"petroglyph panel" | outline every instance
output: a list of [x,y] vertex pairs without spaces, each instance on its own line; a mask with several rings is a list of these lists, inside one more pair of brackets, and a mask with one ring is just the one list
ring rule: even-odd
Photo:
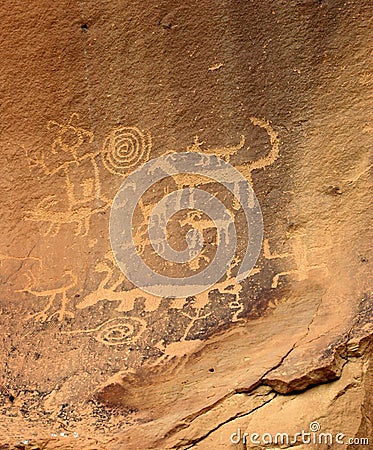
[[[277,414],[296,403],[310,420],[319,420],[323,431],[344,420],[342,411],[353,411],[338,431],[352,436],[369,432],[369,421],[363,416],[372,406],[362,397],[369,382],[366,358],[372,330],[370,216],[372,126],[367,122],[372,75],[368,64],[371,39],[368,23],[371,7],[367,1],[225,2],[155,2],[38,2],[31,8],[18,0],[9,0],[0,6],[0,98],[1,229],[0,246],[0,447],[133,449],[144,448],[227,448],[231,428],[240,422],[242,430],[273,425],[284,432],[295,414]],[[308,429],[309,423],[296,422],[296,429]],[[321,407],[320,395],[330,403]],[[296,391],[304,401],[297,404]]]
[[[83,281],[78,274],[87,269],[64,262],[62,276],[50,280],[48,287],[38,287],[38,280],[32,270],[25,271],[24,286],[15,292],[26,294],[40,305],[40,311],[26,315],[25,320],[47,322],[57,319],[62,325],[62,334],[78,335],[82,338],[93,336],[100,345],[129,347],[138,339],[149,350],[141,357],[147,359],[152,352],[152,364],[177,356],[178,349],[189,345],[193,348],[220,328],[243,320],[258,313],[256,302],[263,313],[267,305],[275,305],[272,292],[287,277],[300,281],[307,280],[309,272],[316,269],[327,271],[326,263],[309,263],[309,255],[318,249],[308,248],[299,233],[288,239],[289,251],[282,254],[271,251],[268,237],[264,238],[262,255],[245,280],[239,281],[237,277],[243,254],[242,250],[248,242],[247,220],[242,215],[243,182],[227,178],[225,187],[219,181],[219,167],[240,161],[240,153],[248,150],[250,133],[257,127],[265,132],[268,151],[255,151],[262,156],[252,161],[239,162],[235,167],[255,189],[252,174],[271,166],[280,156],[280,138],[273,125],[267,119],[250,117],[246,134],[241,134],[237,144],[210,148],[196,136],[185,154],[196,154],[200,168],[180,171],[173,163],[178,151],[165,149],[162,154],[168,157],[158,166],[149,169],[149,177],[154,177],[160,171],[165,174],[157,183],[157,177],[149,183],[149,188],[140,196],[132,216],[132,236],[136,251],[145,262],[161,273],[189,277],[202,272],[212,263],[218,247],[216,222],[203,212],[203,208],[190,195],[185,203],[184,197],[195,189],[200,189],[227,205],[230,219],[225,232],[233,225],[237,227],[238,238],[245,243],[237,244],[236,254],[218,281],[195,295],[177,295],[173,298],[162,298],[134,285],[119,268],[111,249],[108,226],[100,237],[100,248],[109,250],[96,254],[95,262],[88,269],[92,287],[77,294]],[[114,201],[104,187],[107,179],[116,185],[147,161],[151,161],[152,138],[149,132],[142,132],[139,128],[124,126],[113,128],[107,135],[102,144],[96,141],[93,132],[79,124],[79,114],[73,113],[67,121],[49,120],[46,128],[54,133],[49,149],[38,151],[29,148],[25,150],[31,174],[62,182],[63,190],[38,201],[34,208],[26,211],[25,220],[39,222],[41,236],[50,238],[52,245],[63,227],[72,240],[84,239],[85,244],[94,249],[99,241],[90,230],[92,216],[108,212]],[[83,329],[74,325],[83,323],[86,310],[93,317],[106,304],[103,320]],[[128,182],[119,204],[121,208],[127,204],[139,188],[135,182]],[[164,246],[169,240],[168,252],[186,256],[173,265],[166,256]],[[259,295],[269,297],[266,301],[258,300],[258,288],[260,284],[268,285]],[[283,267],[277,271],[267,262],[281,260]],[[171,198],[175,204],[169,214],[162,215]],[[159,240],[154,234],[155,223],[163,233]],[[189,250],[175,252],[174,248],[189,245]],[[156,330],[155,324],[161,319],[164,326],[161,330]],[[254,204],[249,195],[245,201],[250,208]],[[262,280],[263,273],[270,277],[270,282]],[[127,319],[138,325],[125,325]],[[219,164],[211,172],[212,164]],[[126,319],[123,313],[131,313]],[[69,326],[63,324],[69,318]],[[141,333],[134,332],[140,327]]]
[[[234,163],[236,158],[249,149],[248,136],[256,126],[265,132],[268,150],[256,152],[262,155],[255,160],[238,164],[237,169],[255,189],[251,174],[272,165],[278,158],[280,141],[277,132],[267,119],[250,117],[246,134],[241,133],[238,144],[209,148],[197,135],[185,150],[197,158],[199,167],[181,171],[173,164],[178,151],[165,149],[161,154],[165,155],[161,165],[149,169],[149,177],[154,177],[160,170],[164,174],[158,183],[156,178],[149,183],[149,188],[140,196],[132,217],[132,238],[137,252],[144,261],[164,275],[188,277],[207,269],[217,253],[219,233],[227,234],[232,225],[236,226],[239,240],[234,257],[213,285],[194,295],[178,295],[174,298],[163,298],[134,285],[119,268],[111,250],[107,217],[113,201],[112,190],[106,190],[107,180],[117,186],[142,164],[151,159],[152,136],[136,127],[124,126],[113,128],[101,143],[96,141],[94,133],[80,123],[79,113],[72,113],[66,121],[49,120],[46,127],[51,133],[51,142],[43,151],[24,147],[31,175],[61,185],[62,189],[37,201],[34,207],[25,211],[24,220],[38,223],[41,238],[48,238],[52,246],[62,231],[74,241],[83,240],[83,244],[89,248],[107,249],[102,253],[97,250],[91,267],[82,267],[64,258],[61,275],[39,286],[38,275],[31,270],[25,270],[23,286],[16,291],[38,306],[24,317],[29,323],[61,321],[63,334],[80,336],[83,340],[92,336],[100,345],[129,347],[139,339],[147,350],[141,357],[146,360],[153,353],[153,364],[178,355],[176,350],[195,340],[198,344],[222,327],[242,320],[256,310],[255,300],[245,292],[248,286],[257,285],[262,270],[266,270],[266,260],[277,257],[270,254],[267,237],[264,246],[264,255],[250,271],[246,280],[238,281],[237,276],[243,257],[243,249],[248,243],[247,217],[242,216],[246,203],[250,209],[254,204],[249,195],[245,201],[243,182],[223,177],[223,186],[219,181],[221,167]],[[186,198],[194,189],[219,200],[219,204],[226,205],[230,219],[228,224],[217,222],[203,212],[203,205],[191,197]],[[281,277],[295,273],[303,280],[307,278],[308,267],[302,267],[272,274],[271,289],[276,288]],[[105,218],[106,227],[98,240],[89,228],[94,216]],[[138,189],[137,183],[128,182],[119,204],[124,207]],[[130,313],[129,320],[141,325],[141,333],[135,333],[129,325],[121,325],[124,313]],[[79,328],[88,314],[95,318],[105,304],[105,312],[100,322],[88,319],[85,329]],[[165,253],[164,243],[172,254],[186,254],[181,260],[171,262]],[[175,206],[163,217],[163,203],[167,207],[170,198]],[[87,281],[87,268],[91,286],[88,290],[80,287]],[[154,224],[161,228],[160,242],[155,234]],[[163,330],[155,329],[159,319],[164,325]],[[189,250],[179,250],[189,243]]]

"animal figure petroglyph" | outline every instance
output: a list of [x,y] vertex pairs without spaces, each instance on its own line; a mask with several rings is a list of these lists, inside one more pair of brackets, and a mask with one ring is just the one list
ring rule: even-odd
[[[195,313],[194,315],[189,314],[184,311],[180,313],[190,320],[188,324],[185,328],[182,337],[176,342],[165,345],[162,340],[156,343],[155,347],[159,349],[164,354],[151,365],[157,365],[162,362],[165,361],[175,360],[176,366],[174,367],[180,369],[187,361],[189,355],[197,350],[203,343],[203,341],[199,339],[194,339],[188,340],[187,338],[191,330],[195,323],[211,315],[211,313],[201,315],[201,308],[194,309]],[[180,358],[184,361],[180,365]]]
[[[32,249],[31,249],[28,255],[23,257],[19,256],[13,256],[8,254],[4,254],[0,253],[0,267],[7,266],[5,262],[17,262],[18,266],[15,270],[10,273],[4,274],[4,284],[7,284],[11,277],[17,274],[17,276],[26,265],[27,270],[30,270],[36,262],[39,268],[43,267],[42,266],[42,260],[38,257],[30,256]],[[13,267],[14,269],[14,264],[7,268]]]
[[103,207],[93,209],[88,206],[79,206],[69,205],[68,209],[60,211],[53,209],[58,203],[55,195],[50,195],[41,200],[34,209],[26,212],[25,219],[39,222],[43,222],[47,224],[47,228],[43,233],[44,236],[50,235],[55,236],[59,233],[61,226],[67,224],[76,224],[75,235],[85,236],[89,233],[90,220],[93,214],[103,212],[108,209],[110,205],[106,203]]
[[[94,136],[89,130],[73,125],[73,121],[79,117],[74,113],[66,124],[50,121],[47,128],[58,130],[49,152],[57,156],[60,150],[66,155],[70,155],[69,159],[56,166],[50,167],[47,163],[48,153],[27,155],[31,167],[38,167],[47,175],[63,175],[65,182],[65,190],[68,201],[64,210],[58,210],[58,198],[54,195],[49,195],[40,201],[33,210],[27,212],[27,219],[47,224],[46,234],[57,235],[63,224],[75,224],[75,235],[88,235],[91,217],[95,214],[106,211],[112,202],[102,194],[97,158],[100,154],[105,168],[114,174],[122,176],[148,158],[151,147],[151,136],[143,133],[137,127],[121,127],[113,129],[106,139],[102,151],[91,151],[81,154],[82,144],[93,142]],[[103,261],[96,265],[95,272],[104,275],[96,291],[90,293],[77,305],[77,309],[83,309],[105,300],[118,302],[117,311],[132,311],[135,300],[141,298],[145,299],[146,309],[150,311],[158,308],[162,300],[139,289],[121,290],[126,279],[117,266],[110,252]],[[251,123],[265,130],[269,137],[271,148],[268,154],[258,160],[242,164],[236,168],[252,183],[252,172],[270,166],[279,157],[279,140],[277,134],[267,120],[251,117]],[[45,291],[38,291],[34,285],[25,290],[37,296],[49,298],[49,305],[39,315],[44,320],[51,319],[46,315],[57,297],[61,297],[62,307],[58,319],[69,313],[63,309],[68,301],[66,292],[76,284],[76,278],[70,273],[70,282],[63,287]],[[238,144],[226,147],[204,148],[197,136],[188,151],[205,153],[207,160],[214,155],[229,163],[245,145],[245,137],[242,135]],[[239,298],[242,287],[228,274],[226,279],[213,287],[221,293],[233,294],[236,298],[228,305],[234,312],[233,320],[238,320],[238,315],[244,308]],[[138,204],[143,218],[142,222],[134,231],[134,239],[138,244],[140,254],[149,243],[148,226],[145,222],[150,216],[155,204],[145,204],[142,198]],[[82,195],[77,196],[72,171],[78,169],[82,163],[89,163],[92,172],[82,182]],[[196,175],[197,182],[192,182],[189,175],[181,174],[172,176],[178,188],[197,186],[212,181]],[[198,270],[204,262],[210,263],[209,257],[202,252],[189,262],[191,270]],[[209,302],[208,291],[196,295],[196,308],[202,308]],[[211,227],[211,222],[201,218],[193,223],[201,231]],[[173,306],[179,308],[185,303],[185,299],[175,299]],[[193,222],[192,212],[181,225]],[[235,197],[233,208],[237,210],[239,206]],[[238,194],[240,186],[236,185],[232,188]],[[261,269],[254,269],[250,275],[257,273]],[[165,188],[164,194],[169,193],[169,188]],[[169,170],[173,170],[171,159]],[[199,205],[193,205],[197,211]],[[190,239],[197,237],[191,234]],[[166,166],[163,170],[167,172]]]
[[295,276],[297,281],[303,281],[307,279],[310,271],[320,269],[318,270],[327,271],[328,269],[326,264],[321,262],[322,263],[313,264],[309,262],[309,256],[314,252],[320,250],[325,250],[332,247],[331,246],[317,247],[307,247],[303,239],[304,235],[295,235],[290,239],[292,244],[292,252],[276,253],[271,252],[268,239],[265,239],[263,245],[263,253],[265,258],[269,260],[276,259],[283,259],[292,258],[295,263],[295,268],[280,272],[274,275],[271,285],[273,289],[277,288],[281,277],[291,275]]
[[[236,154],[240,150],[244,147],[245,141],[245,136],[241,134],[240,142],[236,145],[224,147],[210,148],[204,148],[203,151],[204,154],[217,156],[217,157],[222,159],[229,163],[232,156]],[[192,146],[188,147],[186,151],[195,152],[201,152],[202,146],[205,143],[199,141],[199,137],[196,135],[193,142]],[[209,161],[207,157],[206,162]]]
[[[39,320],[43,322],[51,321],[54,316],[58,316],[58,321],[62,321],[66,316],[70,317],[74,317],[73,313],[67,310],[67,305],[70,300],[68,296],[68,291],[76,286],[77,282],[77,276],[71,271],[66,271],[60,281],[62,281],[62,285],[58,287],[47,289],[39,289],[37,286],[37,281],[33,273],[29,271],[26,275],[28,282],[25,288],[15,291],[18,292],[24,292],[29,293],[38,298],[47,298],[48,300],[47,305],[39,312],[30,316],[25,320]],[[54,304],[58,299],[61,305],[59,309],[51,314],[49,314]]]
[[77,309],[84,309],[94,305],[101,301],[110,301],[119,302],[119,306],[115,309],[120,312],[127,312],[133,310],[136,299],[145,299],[145,311],[151,311],[157,309],[162,299],[149,294],[138,288],[127,290],[118,290],[122,283],[126,281],[126,278],[117,266],[114,258],[112,252],[107,252],[105,261],[97,263],[95,270],[96,273],[105,273],[105,277],[101,280],[97,289],[89,294],[77,305]]
[[9,255],[0,253],[0,265],[2,265],[4,261],[18,261],[22,263],[23,262],[28,261],[32,261],[37,262],[41,264],[41,258],[31,256],[27,256],[23,257]]
[[[273,164],[279,156],[279,149],[280,143],[278,135],[270,124],[268,120],[254,117],[249,117],[252,124],[265,130],[269,138],[271,147],[268,154],[254,161],[249,161],[239,165],[235,165],[235,168],[241,172],[246,177],[250,184],[252,184],[252,173],[254,170],[265,169]],[[229,163],[232,157],[237,154],[240,150],[244,148],[245,142],[245,138],[242,134],[239,144],[232,146],[216,148],[202,148],[203,142],[199,141],[198,136],[196,136],[192,146],[188,147],[188,151],[203,153],[209,155],[214,155],[224,160]]]

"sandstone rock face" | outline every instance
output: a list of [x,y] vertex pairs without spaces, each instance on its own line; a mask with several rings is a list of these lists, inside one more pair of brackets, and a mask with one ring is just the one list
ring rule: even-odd
[[[8,1],[1,4],[0,139],[1,150],[0,319],[0,449],[173,449],[277,448],[281,447],[358,449],[372,446],[372,233],[371,197],[372,181],[372,142],[371,3],[367,0],[338,0],[156,2],[124,1]],[[186,279],[208,268],[219,251],[220,236],[217,227],[203,211],[206,204],[181,207],[164,230],[171,248],[180,252],[203,237],[203,247],[190,261],[169,264],[150,241],[148,223],[154,207],[167,195],[176,200],[179,189],[200,189],[228,208],[237,238],[234,255],[221,277],[204,291],[174,298],[157,295],[133,283],[119,267],[110,233],[110,216],[117,191],[147,162],[162,157],[171,162],[183,151],[203,157],[203,170],[169,175],[155,182],[156,171],[140,179],[148,187],[137,203],[132,220],[132,235],[137,254],[153,270],[172,279]],[[240,202],[240,186],[228,187],[209,176],[208,167],[216,158],[235,167],[254,191],[263,215],[263,239],[256,264],[244,279],[237,277],[253,232]],[[315,440],[309,443],[293,437],[302,430]],[[129,183],[125,201],[137,193]],[[286,434],[282,442],[273,440],[277,433]],[[124,266],[131,254],[123,252]]]

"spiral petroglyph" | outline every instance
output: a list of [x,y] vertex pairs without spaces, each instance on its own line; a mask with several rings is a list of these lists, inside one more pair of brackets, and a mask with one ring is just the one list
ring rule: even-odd
[[136,317],[123,316],[121,317],[113,318],[106,321],[97,327],[92,329],[77,330],[67,331],[63,331],[62,334],[72,335],[83,334],[93,334],[95,340],[105,345],[110,346],[127,345],[136,342],[146,328],[146,321],[140,318]]
[[119,127],[112,130],[103,143],[103,147],[101,155],[104,166],[109,171],[114,174],[121,175],[126,175],[129,169],[133,168],[145,162],[148,158],[151,146],[151,136],[145,134],[136,127]]
[[95,333],[95,339],[103,344],[111,346],[112,345],[117,345],[133,343],[138,339],[144,330],[146,325],[146,322],[138,318],[132,317],[123,317],[112,319],[104,323]]

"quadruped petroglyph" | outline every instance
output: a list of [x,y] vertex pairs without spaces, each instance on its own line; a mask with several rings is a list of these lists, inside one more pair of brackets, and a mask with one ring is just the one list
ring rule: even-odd
[[[30,294],[35,297],[41,299],[46,299],[47,303],[43,309],[40,312],[33,314],[26,318],[26,320],[39,320],[43,322],[51,321],[55,316],[61,322],[66,317],[74,317],[74,313],[68,310],[67,306],[70,301],[69,291],[75,287],[78,280],[76,275],[71,271],[66,271],[60,280],[56,280],[56,286],[46,289],[41,289],[38,285],[38,281],[32,272],[30,270],[26,275],[27,281],[26,286],[22,289],[21,289],[16,292],[22,292]],[[56,306],[55,303],[60,305],[56,311],[52,312],[53,308]]]

